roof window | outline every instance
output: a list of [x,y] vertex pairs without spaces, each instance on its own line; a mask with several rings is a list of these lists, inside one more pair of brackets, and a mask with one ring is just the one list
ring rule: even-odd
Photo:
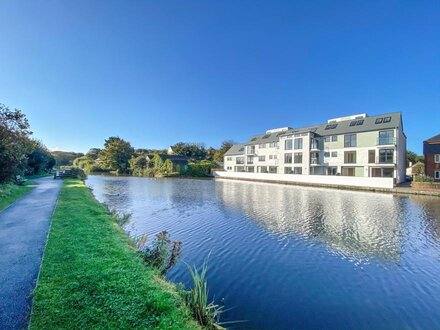
[[363,125],[364,121],[363,118],[362,120],[358,120],[356,123],[356,125]]
[[355,121],[351,121],[349,125],[350,126],[355,126],[357,123],[356,119]]
[[271,134],[267,134],[263,136],[262,139],[266,139],[270,137]]
[[391,121],[391,117],[387,116],[389,117],[384,117],[383,122],[385,123],[389,123]]
[[327,125],[325,128],[325,130],[334,129],[336,128],[338,124],[329,124],[331,125]]
[[383,122],[383,118],[381,117],[382,118],[378,118],[375,120],[375,124],[381,124]]

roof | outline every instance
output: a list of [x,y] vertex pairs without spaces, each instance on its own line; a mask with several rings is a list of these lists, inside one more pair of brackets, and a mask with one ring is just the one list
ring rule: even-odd
[[[158,154],[159,157],[164,161],[169,159],[173,164],[188,164],[189,159],[187,156],[181,155],[176,155],[162,154]],[[152,155],[147,155],[147,158],[151,160],[154,156],[154,154]]]
[[227,151],[226,151],[224,155],[227,156],[236,155],[240,155],[244,154],[244,144],[235,144]]
[[437,135],[432,137],[424,141],[427,142],[440,142],[440,134]]

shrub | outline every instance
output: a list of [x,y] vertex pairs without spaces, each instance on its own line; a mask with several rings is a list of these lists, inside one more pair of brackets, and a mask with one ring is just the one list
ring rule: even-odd
[[191,163],[188,164],[188,168],[185,174],[189,176],[200,177],[206,177],[211,176],[211,169],[215,167],[217,165],[213,162],[207,161],[200,161],[202,162],[193,163],[195,162]]
[[419,175],[415,175],[414,178],[414,182],[433,182],[435,181],[434,178],[423,174]]

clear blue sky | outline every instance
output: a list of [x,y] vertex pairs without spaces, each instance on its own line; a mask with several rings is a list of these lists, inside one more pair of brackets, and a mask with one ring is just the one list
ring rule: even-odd
[[225,138],[243,142],[252,135],[275,127],[290,126],[295,127],[326,122],[327,118],[365,112],[371,115],[402,110],[409,148],[420,153],[422,141],[440,132],[440,1],[245,1],[241,0],[217,1],[34,1],[1,1],[0,20],[0,102],[21,109],[28,115],[35,135],[49,147],[61,150],[86,151],[91,147],[101,147],[105,138],[117,135],[130,141],[134,147],[161,148],[179,141],[200,142],[217,147]]

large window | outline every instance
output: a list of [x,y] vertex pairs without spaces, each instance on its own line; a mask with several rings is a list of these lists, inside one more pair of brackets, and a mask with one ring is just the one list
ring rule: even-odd
[[291,164],[292,162],[292,153],[286,153],[284,156],[284,163]]
[[435,154],[434,157],[434,162],[436,163],[440,163],[440,154]]
[[287,174],[293,174],[293,172],[292,167],[285,167],[284,169],[284,173]]
[[385,131],[380,131],[379,134],[379,139],[378,144],[381,145],[387,145],[394,144],[394,131],[392,130],[389,130]]
[[285,150],[292,150],[292,140],[290,139],[286,140],[285,141]]
[[348,164],[352,164],[356,163],[356,151],[346,151],[344,154],[344,163]]
[[248,156],[247,159],[247,164],[253,164],[254,157],[252,156]]
[[371,176],[374,177],[393,177],[394,173],[394,169],[392,168],[372,168]]
[[299,149],[303,149],[303,138],[297,138],[299,139],[295,139],[294,142],[294,149],[298,150]]
[[379,163],[393,163],[394,150],[392,149],[380,149],[379,152]]
[[302,174],[302,167],[294,167],[293,170],[294,174]]
[[338,138],[338,136],[336,135],[334,135],[331,137],[332,141],[333,142],[337,142]]
[[269,166],[269,173],[277,173],[278,171],[276,166]]
[[259,155],[258,160],[261,162],[265,161],[266,157],[265,159],[265,156],[260,156]]
[[302,163],[303,161],[303,155],[300,151],[300,153],[294,153],[294,163]]
[[357,143],[356,138],[356,134],[349,134],[344,136],[344,147],[356,147]]
[[342,176],[355,176],[355,168],[353,167],[342,167]]
[[244,164],[244,157],[237,157],[236,160],[236,164]]

